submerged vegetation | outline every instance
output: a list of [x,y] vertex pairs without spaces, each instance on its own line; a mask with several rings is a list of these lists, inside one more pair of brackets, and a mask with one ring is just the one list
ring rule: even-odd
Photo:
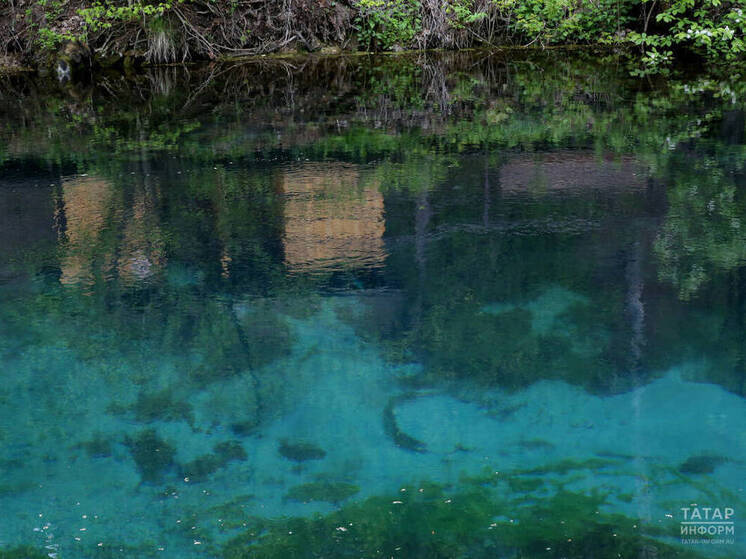
[[199,482],[207,480],[209,476],[225,466],[232,461],[242,461],[246,460],[248,455],[242,445],[235,441],[228,441],[216,444],[213,449],[213,453],[202,455],[183,465],[180,470],[180,477],[188,480],[191,482]]
[[46,559],[49,555],[43,551],[30,546],[23,546],[11,549],[6,548],[0,549],[0,559]]
[[340,482],[319,481],[321,482],[313,482],[291,487],[284,498],[291,500],[305,502],[319,501],[331,503],[337,505],[352,496],[359,492],[359,487],[353,484]]
[[385,433],[394,443],[398,447],[413,452],[423,453],[427,450],[425,444],[403,432],[399,427],[396,421],[395,410],[396,405],[415,397],[406,393],[405,395],[391,398],[383,410],[382,415],[382,422]]
[[746,22],[741,1],[676,0],[665,2],[645,0],[603,0],[599,1],[543,0],[314,0],[254,1],[230,0],[73,0],[11,0],[0,6],[0,54],[42,59],[57,55],[59,75],[67,78],[74,69],[95,62],[104,66],[118,61],[128,66],[138,61],[163,63],[275,52],[359,50],[369,51],[507,45],[617,45],[640,54],[633,57],[638,72],[661,71],[680,53],[693,54],[710,63],[734,63],[746,49]]
[[146,429],[135,436],[125,438],[125,444],[128,448],[144,483],[157,483],[162,481],[164,475],[174,464],[175,448],[157,435],[154,429]]
[[245,533],[232,539],[223,549],[225,559],[260,558],[363,557],[426,557],[435,559],[504,557],[539,558],[584,557],[614,558],[619,557],[655,557],[659,559],[696,559],[699,555],[663,544],[651,538],[645,529],[629,518],[598,512],[604,498],[563,491],[534,505],[518,504],[492,495],[483,487],[456,494],[434,484],[425,484],[421,487],[405,488],[393,497],[373,497],[359,503],[350,504],[325,516],[276,520],[254,519]]
[[681,473],[691,475],[693,474],[698,475],[712,473],[719,466],[728,462],[727,458],[721,456],[702,455],[691,457],[679,466],[679,470]]
[[314,444],[302,441],[292,441],[282,440],[278,448],[278,451],[280,455],[289,460],[300,463],[311,460],[318,460],[322,459],[326,456],[326,452]]

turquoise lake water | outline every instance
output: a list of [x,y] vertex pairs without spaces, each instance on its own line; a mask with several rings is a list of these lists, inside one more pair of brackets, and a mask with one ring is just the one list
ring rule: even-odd
[[0,558],[191,557],[580,558],[746,558],[746,96],[738,76],[674,76],[665,81],[634,80],[616,57],[555,51],[534,56],[479,52],[462,55],[287,59],[220,66],[150,69],[133,76],[101,73],[89,83],[57,85],[32,76],[3,78],[0,94]]

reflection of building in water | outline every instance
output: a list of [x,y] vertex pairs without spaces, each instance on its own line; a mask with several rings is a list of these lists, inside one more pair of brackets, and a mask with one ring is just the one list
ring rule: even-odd
[[61,265],[62,272],[60,281],[67,285],[92,282],[94,275],[94,262],[99,258],[97,266],[109,269],[112,265],[112,254],[100,254],[100,237],[104,228],[113,197],[113,187],[108,181],[93,177],[74,177],[63,181],[62,188],[66,244],[66,250]]
[[612,190],[640,190],[646,187],[646,174],[644,168],[635,159],[628,157],[604,159],[593,153],[564,150],[556,152],[517,157],[506,162],[500,169],[500,188],[504,194],[537,194],[545,192],[562,191]]
[[62,181],[62,192],[65,229],[65,255],[62,260],[61,283],[68,285],[93,282],[96,276],[112,277],[114,273],[126,281],[139,281],[153,274],[155,270],[163,264],[164,254],[158,228],[150,224],[153,218],[148,210],[147,196],[142,192],[134,192],[131,210],[125,212],[119,192],[109,181],[95,177],[75,177]]
[[383,197],[376,184],[361,187],[358,169],[354,166],[337,163],[319,164],[313,163],[290,169],[280,175],[280,184],[285,196],[285,258],[290,269],[297,271],[337,270],[354,267],[368,267],[383,263],[385,256],[383,237],[385,227]]
[[124,228],[124,233],[118,265],[118,274],[120,278],[127,282],[135,283],[148,278],[165,265],[165,249],[160,230],[157,225],[155,211],[148,202],[148,196],[144,191],[135,192],[134,199],[132,203],[131,215]]

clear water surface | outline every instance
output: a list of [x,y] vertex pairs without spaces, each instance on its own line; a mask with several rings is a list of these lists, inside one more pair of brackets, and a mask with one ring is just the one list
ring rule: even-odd
[[[98,75],[89,84],[55,85],[36,77],[4,78],[0,88],[0,557],[165,557],[635,558],[746,557],[746,197],[745,86],[737,77],[685,76],[658,83],[632,79],[615,57],[557,52],[531,57],[508,52],[461,55],[291,59]],[[682,526],[717,527],[716,534],[682,535]]]

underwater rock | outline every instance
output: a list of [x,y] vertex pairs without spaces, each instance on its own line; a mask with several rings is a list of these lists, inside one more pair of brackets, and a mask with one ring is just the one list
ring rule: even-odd
[[721,456],[707,455],[700,455],[698,456],[693,456],[689,458],[678,467],[679,472],[686,474],[692,474],[696,475],[713,473],[716,468],[724,463],[728,462],[727,458]]
[[337,55],[342,54],[343,51],[342,48],[336,45],[325,45],[320,48],[318,52],[323,55]]
[[305,502],[327,502],[335,505],[359,492],[359,487],[353,484],[341,482],[336,482],[323,481],[308,483],[292,487],[285,496],[286,500]]
[[126,437],[125,441],[144,483],[157,483],[161,481],[166,471],[172,467],[175,450],[169,443],[158,437],[154,429],[147,429],[137,434],[134,438]]
[[310,460],[317,460],[322,459],[326,456],[326,452],[318,446],[305,442],[299,442],[291,443],[286,440],[282,440],[279,446],[278,451],[282,456],[289,460],[297,462],[302,462]]
[[85,44],[76,40],[70,40],[65,43],[57,54],[55,68],[59,82],[66,82],[80,76],[81,71],[86,68],[90,68],[92,58],[91,49]]
[[394,409],[398,404],[404,401],[415,398],[416,394],[409,393],[407,394],[398,396],[391,398],[383,410],[382,417],[384,431],[394,442],[399,447],[414,452],[423,453],[427,451],[425,444],[401,431],[396,421]]

